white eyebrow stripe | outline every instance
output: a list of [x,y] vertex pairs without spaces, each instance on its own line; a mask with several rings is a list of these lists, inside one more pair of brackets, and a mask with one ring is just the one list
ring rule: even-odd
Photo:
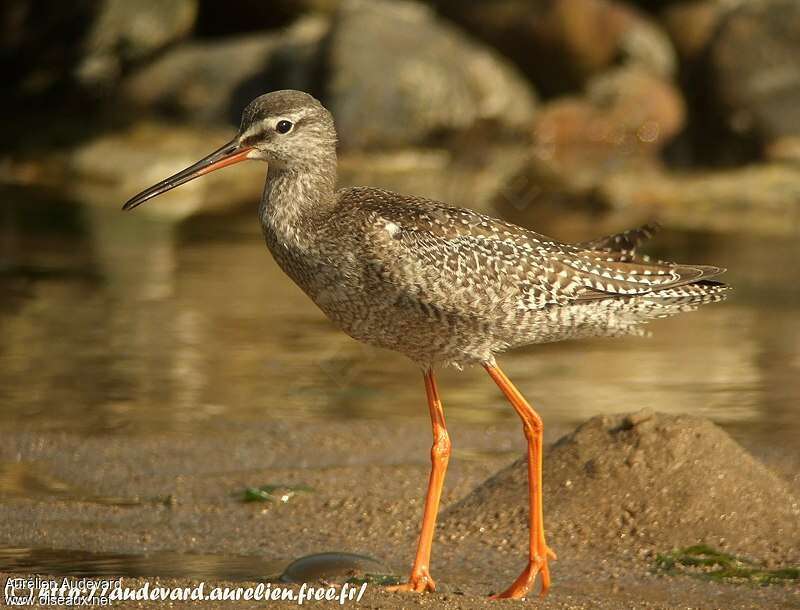
[[244,132],[241,136],[242,140],[269,130],[273,130],[278,121],[283,120],[288,120],[295,124],[309,113],[306,109],[301,109],[296,111],[268,117],[253,125]]

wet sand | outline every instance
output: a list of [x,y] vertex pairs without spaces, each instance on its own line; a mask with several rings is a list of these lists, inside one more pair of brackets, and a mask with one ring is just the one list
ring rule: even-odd
[[[237,424],[196,435],[89,436],[19,429],[0,433],[0,458],[6,465],[0,508],[0,546],[82,550],[95,552],[144,554],[160,551],[226,556],[255,556],[277,567],[303,555],[328,551],[359,553],[381,560],[394,575],[405,576],[413,557],[428,469],[429,431],[423,418],[391,421],[273,422],[246,426]],[[506,586],[524,565],[526,533],[523,519],[488,523],[485,537],[449,523],[446,510],[523,453],[520,428],[511,422],[488,426],[460,422],[450,427],[455,449],[443,496],[444,515],[434,548],[432,572],[439,586],[435,595],[389,593],[370,584],[360,605],[375,608],[472,608],[490,605],[485,596]],[[800,608],[800,593],[796,584],[763,586],[711,582],[687,576],[669,576],[655,571],[651,552],[639,553],[628,543],[587,546],[554,530],[549,539],[560,557],[552,566],[554,586],[548,599],[527,601],[541,608]],[[298,494],[284,504],[241,502],[244,488],[276,483],[311,487],[312,492]],[[782,455],[770,461],[793,494],[798,492],[797,461]],[[125,578],[130,587],[146,582],[188,587],[197,578]],[[227,578],[204,577],[208,584],[242,585]],[[546,439],[549,445],[568,430],[547,429]],[[296,607],[271,601],[270,607]],[[585,524],[591,526],[594,515],[585,515]],[[143,601],[148,608],[163,605]],[[331,602],[314,602],[312,608]]]

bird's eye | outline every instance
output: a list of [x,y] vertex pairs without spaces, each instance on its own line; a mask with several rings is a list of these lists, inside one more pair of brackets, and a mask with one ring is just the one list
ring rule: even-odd
[[281,120],[277,122],[275,129],[280,134],[285,134],[289,132],[293,127],[293,122],[286,120]]

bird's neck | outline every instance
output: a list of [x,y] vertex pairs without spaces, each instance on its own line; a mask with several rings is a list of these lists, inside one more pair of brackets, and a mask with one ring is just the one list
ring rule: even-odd
[[336,169],[336,157],[328,160],[323,159],[313,166],[297,168],[283,168],[270,166],[259,212],[262,228],[268,241],[288,247],[302,247],[304,240],[328,215],[335,205]]

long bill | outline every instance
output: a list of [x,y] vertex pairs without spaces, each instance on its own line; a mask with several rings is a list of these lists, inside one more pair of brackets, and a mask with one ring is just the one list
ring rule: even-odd
[[185,169],[163,180],[134,196],[124,204],[122,210],[130,210],[140,205],[148,200],[194,179],[221,168],[246,160],[252,147],[241,147],[236,140],[232,140],[207,156]]

